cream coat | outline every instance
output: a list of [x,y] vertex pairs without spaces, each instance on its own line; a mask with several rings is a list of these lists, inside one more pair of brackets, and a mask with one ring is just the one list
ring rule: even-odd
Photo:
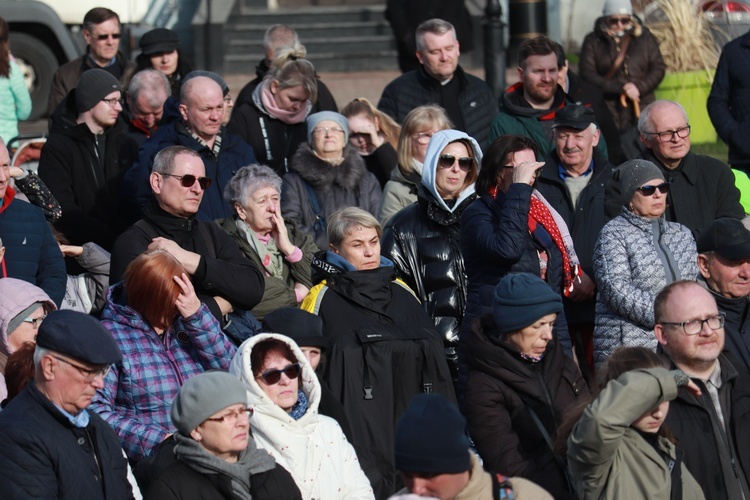
[[[303,497],[310,500],[363,499],[374,499],[373,491],[367,478],[362,470],[354,449],[347,440],[337,422],[331,418],[317,414],[322,390],[317,377],[299,347],[290,338],[276,334],[259,334],[242,343],[233,359],[229,371],[240,379],[247,387],[248,405],[254,409],[250,422],[252,433],[258,445],[266,450],[291,474]],[[273,337],[288,344],[303,368],[300,378],[301,388],[308,398],[309,409],[299,420],[295,420],[267,397],[254,378],[251,365],[251,352],[256,343]]]

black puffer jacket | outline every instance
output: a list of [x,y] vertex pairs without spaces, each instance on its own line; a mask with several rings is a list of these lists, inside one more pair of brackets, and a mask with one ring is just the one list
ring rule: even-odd
[[444,210],[424,187],[420,187],[418,202],[407,207],[396,214],[384,230],[381,253],[393,261],[399,273],[410,287],[416,293],[428,315],[432,318],[446,348],[446,357],[452,365],[452,370],[457,370],[455,347],[460,333],[461,321],[465,312],[468,283],[460,243],[460,224],[462,211],[475,199],[475,195],[469,196],[451,213]]
[[[118,119],[113,126],[108,128],[100,135],[94,135],[85,123],[75,124],[75,96],[72,90],[57,110],[53,121],[52,132],[42,150],[39,166],[39,176],[59,202],[63,213],[55,226],[67,236],[71,243],[79,245],[92,241],[110,251],[115,239],[126,226],[116,205],[124,176],[136,157],[138,145],[128,134],[128,129],[124,122]],[[99,158],[97,147],[103,141],[105,149],[103,158]]]
[[116,500],[134,498],[127,476],[127,463],[117,436],[108,424],[93,412],[89,412],[90,420],[85,428],[75,427],[32,382],[0,414],[0,441],[2,448],[0,455],[0,498],[7,499]]
[[473,323],[468,342],[467,361],[471,368],[463,403],[470,433],[486,468],[490,470],[502,470],[505,475],[525,477],[546,489],[556,498],[575,498],[568,490],[564,472],[534,421],[528,405],[534,410],[553,442],[564,412],[588,394],[588,388],[575,362],[565,355],[556,338],[550,342],[542,360],[536,363],[523,359],[515,346],[499,340],[491,315]]
[[[401,124],[409,112],[417,107],[428,104],[440,104],[440,95],[441,83],[427,74],[422,66],[415,70],[405,73],[388,84],[384,89],[377,107]],[[484,150],[489,144],[489,127],[498,110],[497,103],[490,89],[484,81],[466,72],[459,65],[454,75],[459,80],[460,90],[459,101],[458,105],[461,110],[466,133],[477,140]]]
[[725,334],[725,343],[724,352],[730,354],[732,362],[739,369],[750,372],[750,297],[728,298],[715,292],[706,284],[708,290],[709,290],[716,301],[718,309],[726,315],[724,328]]

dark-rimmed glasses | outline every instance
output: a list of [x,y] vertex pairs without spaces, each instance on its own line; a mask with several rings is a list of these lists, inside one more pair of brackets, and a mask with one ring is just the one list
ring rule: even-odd
[[685,334],[690,336],[699,334],[703,329],[703,325],[706,324],[712,330],[718,330],[724,327],[725,319],[725,313],[719,312],[718,314],[702,320],[690,320],[682,322],[661,322],[658,324],[669,326],[680,326]]
[[645,197],[649,197],[654,195],[657,189],[662,195],[668,193],[670,188],[670,184],[666,182],[656,185],[645,185],[637,188],[636,190],[641,193]]
[[108,365],[103,368],[97,369],[89,369],[79,365],[59,356],[51,355],[53,357],[58,360],[63,362],[77,369],[84,377],[85,382],[89,383],[93,381],[100,376],[103,378],[108,374],[112,367],[111,365]]
[[645,132],[645,134],[650,135],[656,135],[659,139],[660,142],[668,142],[672,141],[675,135],[679,138],[685,138],[689,136],[691,127],[690,124],[686,126],[675,130],[670,130],[659,132]]
[[607,25],[611,26],[620,25],[626,25],[632,22],[630,17],[610,17],[606,19],[606,21]]
[[208,421],[217,422],[222,424],[226,424],[232,426],[236,424],[237,420],[241,417],[246,419],[253,415],[253,408],[242,408],[242,409],[229,413],[220,417],[210,418],[205,419]]
[[280,381],[282,373],[290,379],[295,379],[299,376],[301,369],[300,363],[293,363],[295,364],[290,364],[281,370],[275,369],[264,372],[260,375],[268,385],[275,385]]
[[121,98],[113,98],[111,99],[102,99],[102,102],[104,102],[108,104],[111,108],[115,108],[115,107],[118,103],[122,107],[124,106],[125,100]]
[[197,177],[191,174],[180,175],[161,173],[160,175],[164,176],[168,176],[176,178],[180,183],[182,187],[189,188],[193,186],[197,180],[202,190],[207,190],[210,186],[212,181],[211,178],[205,177]]
[[23,320],[23,322],[28,323],[30,323],[34,329],[38,329],[41,323],[47,316],[47,314],[34,318],[30,318],[30,317]]
[[456,157],[450,154],[440,154],[438,161],[438,167],[445,169],[452,168],[455,163],[458,162],[458,166],[462,171],[467,172],[471,169],[474,161],[472,157]]
[[104,41],[110,38],[110,37],[115,40],[119,40],[122,37],[121,33],[114,33],[110,34],[100,34],[95,36],[96,40],[100,41]]

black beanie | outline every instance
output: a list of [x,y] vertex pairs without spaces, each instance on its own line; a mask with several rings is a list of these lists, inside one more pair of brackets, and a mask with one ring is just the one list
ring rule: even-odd
[[493,315],[495,323],[500,335],[516,332],[532,324],[541,318],[552,313],[561,313],[563,309],[561,296],[553,291],[541,278],[530,273],[511,273],[502,278],[495,290],[493,304]]
[[430,394],[419,394],[413,397],[405,413],[398,422],[395,439],[395,466],[397,470],[410,473],[451,474],[464,472],[471,469],[471,463],[468,438],[466,434],[466,421],[456,408],[441,395],[434,393]]
[[331,346],[331,340],[323,334],[323,322],[320,317],[298,308],[288,307],[284,307],[270,313],[265,316],[262,322],[262,331],[270,333],[278,333],[286,336],[294,340],[297,345],[301,347],[318,347],[325,350],[329,350]]
[[95,106],[108,95],[116,91],[122,91],[119,81],[110,73],[102,69],[91,69],[84,72],[80,77],[75,89],[75,95],[77,112],[82,113],[91,109]]

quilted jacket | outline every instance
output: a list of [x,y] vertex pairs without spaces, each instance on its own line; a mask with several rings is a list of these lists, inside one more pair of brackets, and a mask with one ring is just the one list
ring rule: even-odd
[[221,331],[219,325],[204,303],[195,314],[187,318],[179,317],[161,337],[146,322],[140,314],[126,304],[123,284],[119,283],[110,289],[102,316],[102,323],[113,335],[123,354],[123,361],[115,365],[106,377],[104,387],[98,390],[90,408],[114,428],[128,457],[134,461],[149,455],[158,444],[175,431],[169,415],[172,402],[182,384],[191,377],[208,370],[227,370],[236,349]]
[[[655,350],[658,345],[653,333],[654,319],[653,302],[659,291],[669,283],[682,279],[695,280],[698,273],[696,244],[689,229],[679,223],[669,222],[663,218],[652,220],[636,215],[623,208],[622,213],[604,226],[597,241],[594,253],[595,280],[598,286],[594,338],[594,356],[597,363],[604,361],[619,345],[642,346]],[[657,249],[657,245],[667,254],[671,254],[676,265],[668,276]]]

